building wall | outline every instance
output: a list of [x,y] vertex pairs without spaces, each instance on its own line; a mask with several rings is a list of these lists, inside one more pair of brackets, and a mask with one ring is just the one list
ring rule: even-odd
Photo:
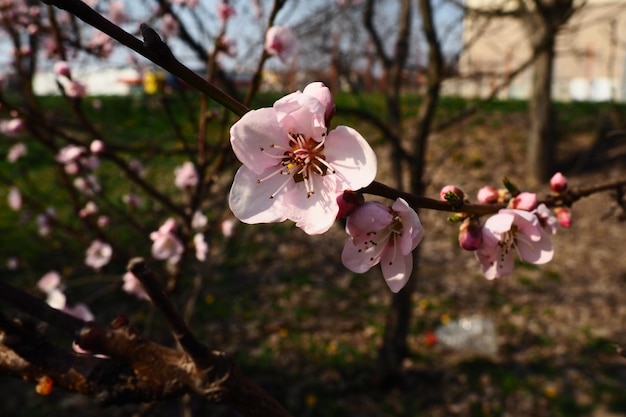
[[[626,0],[587,0],[587,4],[574,14],[557,38],[557,55],[554,72],[553,93],[556,100],[585,100],[598,101],[613,100],[626,101]],[[459,67],[461,78],[450,83],[446,88],[465,96],[486,96],[512,72],[530,58],[531,50],[525,33],[519,21],[513,18],[490,18],[468,15],[464,23],[464,43],[469,46],[461,54]],[[501,90],[497,97],[506,98],[528,98],[532,76],[529,68],[517,76],[509,86]],[[467,0],[468,7],[492,8],[496,9],[504,5],[510,9],[518,0]]]

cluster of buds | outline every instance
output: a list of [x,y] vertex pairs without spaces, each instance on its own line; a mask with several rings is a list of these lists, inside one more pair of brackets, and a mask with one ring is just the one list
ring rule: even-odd
[[[460,223],[458,239],[460,247],[466,250],[475,252],[477,258],[481,264],[485,276],[490,279],[509,274],[513,269],[515,253],[524,261],[537,264],[549,262],[552,258],[554,252],[548,235],[556,233],[556,225],[567,228],[571,226],[571,213],[569,207],[557,204],[551,209],[537,198],[537,194],[521,191],[512,183],[505,179],[503,188],[499,189],[491,186],[482,187],[478,192],[477,199],[480,204],[500,204],[506,206],[482,223],[479,217],[463,213],[457,213],[449,219]],[[449,203],[454,208],[459,209],[470,200],[463,191],[452,185],[446,185],[440,192],[440,199]],[[560,173],[556,173],[550,181],[552,203],[562,201],[558,196],[567,191],[567,179]]]

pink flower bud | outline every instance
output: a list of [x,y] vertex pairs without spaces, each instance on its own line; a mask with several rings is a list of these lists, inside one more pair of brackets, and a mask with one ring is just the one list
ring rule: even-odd
[[339,210],[337,215],[337,219],[345,218],[353,213],[355,209],[363,205],[364,203],[364,196],[360,193],[349,190],[345,190],[343,194],[337,197],[337,202],[339,206]]
[[460,247],[465,250],[471,251],[475,251],[481,246],[482,242],[482,228],[480,225],[468,218],[461,225],[459,229],[459,234],[458,238]]
[[571,212],[569,208],[565,207],[558,207],[554,209],[554,213],[560,226],[564,227],[565,228],[570,228],[572,224]]
[[105,151],[105,145],[103,141],[101,140],[95,139],[97,140],[92,141],[90,145],[90,151],[95,154],[99,154]]
[[65,61],[59,61],[54,64],[54,73],[59,76],[63,76],[69,78],[71,78],[71,72],[69,64]]
[[550,180],[550,187],[552,192],[555,193],[561,193],[567,189],[567,180],[565,176],[560,172],[556,172]]
[[535,193],[523,192],[514,198],[511,202],[512,208],[522,210],[531,211],[535,209],[537,205],[537,196]]
[[277,56],[284,62],[288,61],[293,56],[294,56],[298,49],[297,42],[290,27],[286,26],[272,26],[266,31],[265,48],[266,52],[273,56]]
[[[463,201],[464,197],[464,192],[455,186],[451,185],[446,185],[441,189],[440,194],[440,199],[443,201],[455,202],[456,201]],[[456,200],[452,200],[446,197],[447,193],[452,193],[456,196]]]
[[499,190],[494,187],[490,186],[486,186],[481,188],[478,192],[477,197],[478,201],[483,204],[487,204],[496,203],[499,197]]

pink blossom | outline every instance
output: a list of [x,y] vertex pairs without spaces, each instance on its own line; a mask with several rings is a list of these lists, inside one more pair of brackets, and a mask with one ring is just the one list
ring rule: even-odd
[[100,217],[99,215],[96,221],[97,226],[102,229],[108,227],[108,226],[110,223],[110,217],[105,215],[101,215]]
[[478,190],[477,199],[480,203],[485,204],[489,204],[498,202],[499,196],[499,191],[495,187],[489,186],[485,186]]
[[569,208],[565,207],[558,207],[554,209],[554,213],[558,222],[558,224],[562,227],[566,228],[570,228],[572,224],[572,220],[571,211]]
[[545,204],[541,203],[537,207],[533,212],[537,217],[540,223],[546,232],[551,234],[555,234],[557,230],[558,221],[551,211]]
[[4,134],[8,136],[15,136],[25,128],[25,123],[22,119],[18,118],[14,118],[10,120],[0,121],[0,133]]
[[465,250],[472,251],[479,249],[482,243],[482,228],[478,222],[471,219],[472,218],[468,218],[464,220],[459,229],[459,234],[458,239],[460,247]]
[[127,204],[129,208],[134,209],[139,207],[142,205],[143,201],[138,195],[131,193],[129,194],[124,194],[122,197],[122,201],[126,204]]
[[27,154],[27,148],[25,144],[20,142],[13,145],[9,150],[7,154],[7,161],[13,163],[15,162]]
[[90,216],[90,215],[98,213],[98,208],[96,204],[92,201],[88,201],[84,207],[79,211],[79,217],[84,218]]
[[131,272],[126,272],[123,276],[123,290],[129,294],[134,295],[140,299],[149,300],[149,297],[138,278]]
[[423,238],[423,229],[417,214],[403,199],[399,198],[393,204],[391,208],[377,202],[367,202],[347,218],[346,231],[350,237],[345,245],[342,254],[342,263],[350,270],[357,273],[363,273],[367,271],[373,266],[380,263],[384,278],[391,291],[395,293],[404,287],[410,276],[413,266],[413,259],[412,252]]
[[522,192],[511,200],[511,208],[521,210],[531,211],[535,209],[538,201],[536,193]]
[[231,56],[237,56],[237,44],[236,40],[230,38],[226,35],[222,35],[217,42],[217,46],[219,50],[223,51],[226,55]]
[[118,25],[128,22],[128,17],[125,12],[124,7],[124,2],[119,0],[110,2],[108,15],[110,20],[117,25]]
[[46,212],[39,215],[37,217],[38,232],[41,236],[45,236],[49,235],[55,222],[57,218],[55,210],[53,208],[49,208]]
[[101,190],[100,184],[94,175],[85,175],[87,176],[78,177],[74,179],[73,183],[75,188],[84,194],[90,196],[96,194],[98,194]]
[[217,6],[217,10],[219,18],[223,23],[225,22],[231,17],[236,15],[236,12],[234,8],[227,3],[229,2],[221,1],[219,2]]
[[222,233],[225,238],[229,238],[233,236],[235,230],[236,224],[235,220],[231,219],[225,219],[225,220],[221,222],[220,226],[221,230]]
[[188,161],[181,166],[175,168],[175,184],[177,188],[183,189],[195,187],[197,185],[199,178],[195,167],[193,163]]
[[64,165],[74,162],[78,161],[80,157],[86,154],[86,150],[84,147],[75,145],[68,145],[58,150],[56,157],[56,161]]
[[37,283],[37,288],[43,292],[47,294],[61,287],[61,277],[59,273],[55,270],[51,270],[42,276]]
[[543,264],[549,262],[553,256],[553,249],[551,241],[541,226],[536,215],[524,210],[503,209],[486,220],[482,230],[483,241],[481,246],[476,252],[477,258],[481,264],[483,273],[488,280],[510,274],[513,270],[515,254],[516,252],[521,260],[527,262],[535,264]]
[[194,230],[201,230],[205,228],[207,226],[208,222],[208,218],[200,211],[196,211],[192,217],[191,226]]
[[567,188],[567,180],[565,176],[560,172],[558,172],[554,174],[550,180],[550,187],[552,192],[557,194],[560,193],[564,192]]
[[206,260],[209,249],[209,247],[205,240],[203,233],[198,233],[194,235],[193,241],[195,249],[196,257],[199,261],[203,262]]
[[96,139],[91,142],[90,147],[90,151],[94,154],[100,154],[104,152],[105,148],[106,148],[104,143],[102,140]]
[[56,61],[54,65],[54,69],[53,67],[54,73],[58,76],[62,76],[67,78],[71,78],[71,70],[69,65],[68,62],[64,61]]
[[267,31],[265,41],[265,49],[268,54],[279,57],[283,62],[287,62],[297,51],[298,47],[297,42],[290,27],[286,26],[271,26]]
[[55,288],[47,293],[46,303],[51,307],[58,310],[63,310],[65,307],[67,302],[67,298],[61,289]]
[[86,86],[83,84],[75,80],[70,80],[64,87],[65,94],[69,97],[74,98],[78,98],[85,97],[87,93]]
[[7,200],[9,208],[10,208],[14,211],[18,211],[21,210],[23,202],[22,196],[20,191],[19,188],[15,187],[11,187],[7,196]]
[[82,320],[87,322],[94,321],[95,317],[87,305],[83,303],[78,303],[72,307],[66,306],[62,309],[64,312],[74,317]]
[[156,231],[151,233],[150,237],[153,242],[152,249],[152,254],[155,259],[163,260],[167,260],[172,263],[177,263],[180,259],[184,251],[184,246],[174,233],[176,228],[176,223],[174,219],[170,218]]
[[97,270],[108,264],[112,256],[113,251],[111,245],[98,239],[93,241],[87,249],[86,252],[85,264]]
[[244,165],[236,173],[229,197],[230,208],[238,219],[246,223],[268,223],[292,220],[308,234],[322,234],[331,227],[339,211],[337,198],[345,190],[357,190],[371,183],[376,175],[376,156],[366,140],[352,128],[340,126],[329,132],[325,123],[326,105],[316,98],[298,91],[278,100],[272,108],[264,108],[246,113],[230,130],[233,152]]
[[20,262],[18,258],[16,257],[9,257],[6,262],[6,266],[8,270],[15,270],[20,266]]

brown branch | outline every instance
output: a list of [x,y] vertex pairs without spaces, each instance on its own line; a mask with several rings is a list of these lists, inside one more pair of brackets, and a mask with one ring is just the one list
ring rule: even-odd
[[[140,403],[178,397],[188,393],[194,393],[212,402],[230,406],[244,416],[257,417],[265,416],[290,417],[289,413],[275,400],[243,374],[230,355],[209,349],[196,341],[196,355],[201,349],[205,356],[205,368],[197,367],[198,360],[187,353],[142,338],[128,324],[125,318],[118,318],[107,327],[94,323],[86,323],[51,308],[43,301],[0,281],[0,299],[7,301],[22,311],[74,335],[79,346],[92,354],[78,354],[56,346],[34,330],[37,327],[23,321],[10,321],[0,316],[0,372],[26,380],[41,383],[42,379],[47,379],[55,386],[86,395],[108,404]],[[143,278],[144,285],[149,285],[147,291],[162,303],[165,294],[149,282],[155,277],[145,278],[147,273],[141,261],[134,261],[131,265],[132,270]],[[185,331],[186,325],[182,324],[176,323],[178,330]],[[99,357],[94,354],[108,356]],[[188,338],[185,342],[189,347]]]

